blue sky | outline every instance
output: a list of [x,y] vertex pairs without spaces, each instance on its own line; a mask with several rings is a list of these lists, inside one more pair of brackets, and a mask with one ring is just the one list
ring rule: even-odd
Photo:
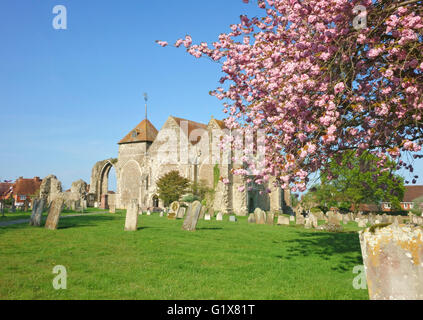
[[[229,24],[238,22],[241,14],[255,15],[261,12],[254,4],[245,5],[241,0],[186,0],[182,1],[112,0],[47,0],[39,1],[17,0],[1,0],[0,5],[0,106],[1,116],[0,129],[1,135],[0,180],[56,174],[67,189],[73,181],[81,178],[89,182],[92,167],[96,161],[118,156],[117,142],[144,118],[143,92],[149,92],[149,118],[159,130],[170,115],[207,123],[212,115],[216,118],[223,118],[221,102],[207,93],[216,88],[221,74],[219,65],[207,59],[196,59],[186,53],[183,48],[160,48],[154,40],[165,40],[171,43],[189,33],[196,42],[215,41],[220,33],[229,31]],[[55,30],[52,26],[54,15],[52,11],[55,5],[64,5],[67,9],[67,30]],[[423,167],[419,162],[416,172],[420,172]]]

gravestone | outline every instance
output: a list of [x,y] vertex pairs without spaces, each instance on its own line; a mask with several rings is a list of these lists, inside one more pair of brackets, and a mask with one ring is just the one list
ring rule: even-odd
[[151,216],[151,211],[149,210],[147,210],[147,216]]
[[188,210],[188,213],[184,221],[182,228],[184,230],[191,231],[195,231],[198,221],[200,213],[202,206],[200,202],[198,201],[194,201],[191,206],[191,210]]
[[220,212],[219,212],[216,217],[216,221],[223,221],[223,214]]
[[0,202],[0,212],[3,217],[4,215],[4,206],[3,202]]
[[229,219],[230,222],[237,222],[237,220],[236,216],[230,216]]
[[129,205],[126,215],[125,226],[124,230],[127,231],[136,231],[137,229],[139,210],[138,201],[136,200],[132,200]]
[[206,212],[206,208],[204,205],[201,209],[199,219],[204,219],[204,216]]
[[170,208],[170,212],[175,213],[175,216],[178,212],[180,207],[180,203],[177,201],[175,201],[171,203]]
[[[185,213],[186,209],[185,207],[179,207],[177,214],[177,219],[183,219],[185,217]],[[190,204],[188,208],[188,213],[189,215],[192,207],[192,204]]]
[[290,223],[291,222],[295,222],[295,216],[292,216],[292,214],[289,218]]
[[360,232],[360,242],[363,260],[365,267],[370,300],[423,300],[423,228],[405,225],[392,224],[386,227],[367,229]]
[[331,214],[333,215],[329,215],[328,220],[328,222],[329,224],[340,225],[340,220],[338,215],[336,214]]
[[48,215],[47,220],[45,226],[46,229],[52,230],[56,230],[58,226],[60,216],[60,212],[61,214],[63,208],[64,200],[63,198],[59,197],[52,201],[51,205],[50,206]]
[[290,225],[290,218],[283,216],[278,216],[278,219],[277,224],[280,225]]
[[109,213],[115,214],[116,212],[116,205],[112,204],[110,205],[109,206]]
[[305,219],[303,215],[298,215],[296,218],[296,225],[304,225],[305,221]]
[[32,214],[30,220],[30,226],[34,226],[39,227],[41,226],[42,216],[42,214],[44,209],[44,205],[45,201],[44,198],[40,198],[42,199],[34,199],[32,205]]
[[318,218],[314,215],[310,213],[309,217],[312,229],[313,228],[317,228],[318,226]]
[[305,218],[305,222],[304,227],[307,229],[311,229],[312,227],[312,221],[310,217],[306,217],[308,218]]
[[206,213],[204,219],[204,220],[209,221],[211,221],[211,215],[208,213]]
[[251,213],[248,218],[248,223],[254,223],[255,225],[256,221],[255,214]]
[[159,215],[159,217],[163,217],[164,216],[164,212],[162,210]]
[[83,212],[84,211],[86,211],[88,206],[87,200],[83,200],[85,199],[81,200],[81,204]]
[[270,225],[274,225],[274,213],[267,213],[266,218],[266,224]]
[[255,216],[256,224],[266,224],[266,213],[262,210],[260,208],[256,208],[254,212]]

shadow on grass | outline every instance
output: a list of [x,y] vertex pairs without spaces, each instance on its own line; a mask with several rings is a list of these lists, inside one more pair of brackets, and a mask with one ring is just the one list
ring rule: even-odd
[[[58,226],[58,230],[63,230],[73,228],[78,228],[91,227],[96,226],[103,222],[108,221],[115,220],[115,216],[110,216],[110,217],[102,215],[89,215],[85,216],[70,217],[62,216],[60,217]],[[44,215],[43,220],[41,227],[33,227],[29,226],[29,222],[24,223],[5,226],[0,228],[0,234],[10,231],[19,229],[34,228],[44,228],[47,217],[48,216]]]
[[199,231],[204,230],[221,230],[224,228],[220,227],[204,227],[200,228],[197,228],[195,229]]
[[287,255],[283,256],[277,256],[277,258],[284,259],[294,259],[298,257],[305,257],[313,255],[318,256],[325,260],[332,260],[334,263],[332,270],[342,272],[351,271],[354,266],[363,264],[358,234],[354,232],[344,233],[335,233],[320,232],[316,233],[303,233],[300,237],[293,240],[284,241],[287,246]]

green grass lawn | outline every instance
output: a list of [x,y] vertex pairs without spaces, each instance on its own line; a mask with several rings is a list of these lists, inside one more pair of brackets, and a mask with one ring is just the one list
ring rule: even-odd
[[[28,212],[20,211],[19,210],[13,213],[6,210],[5,213],[4,218],[0,213],[0,223],[3,222],[7,222],[15,220],[30,219],[32,213],[29,210]],[[103,212],[108,210],[106,210],[95,208],[86,208],[88,209],[84,211],[84,213],[88,213]],[[82,214],[79,211],[63,210],[62,214],[60,214],[64,216],[69,215]],[[43,215],[45,219],[47,215],[47,214],[46,210]]]
[[[250,225],[242,216],[236,224],[228,221],[199,221],[195,233],[181,230],[183,220],[170,220],[157,216],[140,216],[138,232],[123,232],[125,215],[119,213],[62,219],[56,231],[30,227],[25,224],[0,228],[0,299],[260,299],[368,299],[367,290],[355,290],[351,284],[356,275],[352,273],[353,267],[362,263],[358,234],[354,222],[348,225],[345,233],[328,233],[291,226]],[[51,270],[57,265],[63,265],[68,269],[67,290],[55,291],[52,286],[54,275]]]

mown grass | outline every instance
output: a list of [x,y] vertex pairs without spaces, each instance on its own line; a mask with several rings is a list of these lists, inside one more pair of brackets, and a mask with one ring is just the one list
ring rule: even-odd
[[[15,212],[10,212],[6,209],[3,217],[0,213],[0,223],[3,222],[7,222],[17,220],[30,219],[32,212],[30,211],[26,212],[24,211],[18,210]],[[81,212],[79,211],[66,210],[68,209],[62,211],[61,215],[63,216],[70,215],[81,214]],[[106,210],[95,208],[88,208],[83,212],[86,213],[91,213],[102,212],[106,211]],[[47,213],[45,209],[43,216],[46,217]]]
[[[354,232],[331,233],[309,230],[295,226],[250,225],[243,216],[235,223],[230,223],[226,216],[224,221],[199,221],[196,232],[186,232],[181,229],[183,221],[161,218],[156,214],[140,217],[138,232],[123,232],[125,214],[119,213],[61,219],[57,231],[30,227],[25,224],[0,228],[0,299],[206,299],[258,299],[262,300],[283,299],[368,299],[367,290],[355,290],[352,285],[353,278],[358,275],[352,273],[353,267],[362,263],[358,234]],[[68,269],[67,290],[55,291],[52,286],[53,275],[52,270],[55,265],[63,265]],[[347,228],[356,229],[352,222]]]

